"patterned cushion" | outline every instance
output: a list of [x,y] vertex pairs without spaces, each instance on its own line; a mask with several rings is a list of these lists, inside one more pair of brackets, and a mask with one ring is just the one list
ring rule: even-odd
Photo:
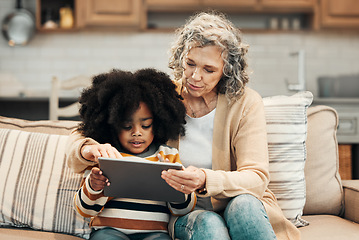
[[289,96],[280,96],[268,97],[263,99],[264,103],[267,125],[268,139],[270,180],[269,187],[274,193],[278,199],[278,203],[286,217],[294,224],[298,227],[307,225],[307,222],[301,219],[306,198],[306,187],[304,173],[304,169],[306,157],[306,145],[305,145],[307,133],[307,115],[306,111],[313,99],[313,95],[309,92],[302,92]]
[[82,176],[72,173],[66,164],[65,157],[65,147],[68,136],[37,133],[6,129],[0,129],[0,174],[1,178],[0,185],[0,226],[29,227],[34,229],[54,232],[65,233],[85,238],[89,235],[88,220],[78,215],[73,208],[73,200],[74,192],[78,189],[81,182]]

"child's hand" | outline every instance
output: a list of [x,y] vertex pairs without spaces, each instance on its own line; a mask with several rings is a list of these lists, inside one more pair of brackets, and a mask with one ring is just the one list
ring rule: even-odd
[[109,144],[95,144],[91,145],[86,145],[82,146],[81,151],[81,155],[86,159],[90,161],[97,162],[98,162],[98,157],[103,157],[116,158],[118,159],[123,158],[119,151],[115,148],[113,147]]
[[170,162],[168,158],[164,159],[164,157],[160,154],[158,152],[157,156],[160,162]]
[[106,177],[102,175],[102,171],[99,168],[95,167],[91,170],[89,181],[90,182],[90,186],[93,190],[98,191],[103,190],[105,186],[109,186],[110,184],[110,183]]

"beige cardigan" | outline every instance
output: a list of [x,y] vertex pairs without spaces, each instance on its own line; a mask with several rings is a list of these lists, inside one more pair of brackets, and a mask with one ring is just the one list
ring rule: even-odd
[[[300,239],[300,232],[294,225],[285,218],[279,206],[273,193],[268,189],[269,177],[269,165],[266,134],[266,126],[263,103],[260,95],[250,88],[246,88],[243,96],[238,100],[230,104],[223,94],[219,95],[215,113],[212,152],[212,169],[203,169],[206,174],[206,185],[207,193],[204,197],[211,196],[213,206],[216,211],[223,210],[230,199],[240,194],[247,193],[256,197],[262,201],[268,214],[271,223],[278,239]],[[81,172],[86,168],[94,163],[88,161],[81,156],[80,151],[83,144],[93,144],[98,142],[88,138],[85,138],[75,131],[70,137],[67,150],[68,156],[68,165],[77,172]],[[178,148],[178,140],[168,144]],[[180,89],[182,83],[177,81],[178,88]]]

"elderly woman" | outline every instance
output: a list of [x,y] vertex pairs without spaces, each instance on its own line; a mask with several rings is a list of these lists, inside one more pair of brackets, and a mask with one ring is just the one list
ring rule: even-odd
[[[300,234],[294,225],[285,218],[273,194],[268,188],[269,178],[265,115],[261,96],[253,90],[246,86],[248,80],[246,59],[247,47],[242,43],[239,30],[221,14],[201,13],[191,18],[185,25],[176,32],[177,40],[172,47],[169,65],[173,70],[178,91],[183,98],[187,113],[186,136],[180,138],[178,142],[170,143],[179,149],[181,161],[186,168],[182,171],[169,170],[162,173],[162,178],[172,187],[187,194],[196,192],[198,199],[195,211],[178,218],[173,218],[169,227],[173,237],[183,239],[300,239]],[[119,157],[118,151],[109,144],[99,143],[74,131],[68,149],[68,163],[75,171],[80,172],[86,168],[95,164],[99,156],[112,157]]]

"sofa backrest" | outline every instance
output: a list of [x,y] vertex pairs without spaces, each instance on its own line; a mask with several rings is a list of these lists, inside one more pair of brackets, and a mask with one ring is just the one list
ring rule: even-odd
[[3,128],[19,130],[30,132],[34,132],[51,134],[68,135],[72,130],[78,126],[79,121],[69,121],[65,120],[61,121],[54,121],[46,120],[32,121],[14,118],[11,118],[0,116],[0,128]]
[[336,135],[338,124],[338,114],[333,108],[326,106],[314,106],[309,108],[307,112],[308,118],[307,141],[306,140],[307,152],[307,157],[305,167],[306,191],[306,202],[303,213],[308,215],[313,214],[326,214],[339,215],[342,213],[344,204],[343,201],[343,190],[338,170],[339,170],[339,166],[338,145]]

